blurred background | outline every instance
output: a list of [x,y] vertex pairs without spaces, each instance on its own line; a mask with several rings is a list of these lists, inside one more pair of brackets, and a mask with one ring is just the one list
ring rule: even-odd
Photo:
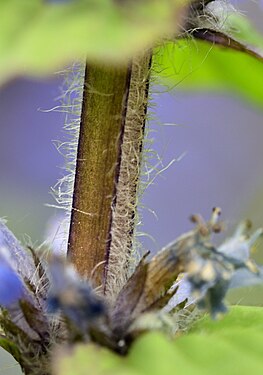
[[[220,206],[223,212],[222,219],[226,221],[228,233],[244,218],[251,218],[255,228],[263,225],[263,175],[262,171],[263,153],[263,109],[254,106],[231,94],[201,93],[180,92],[180,86],[172,92],[167,92],[162,88],[152,87],[152,100],[154,104],[154,120],[150,123],[151,130],[149,136],[153,141],[152,146],[161,157],[164,166],[174,159],[184,155],[178,162],[174,162],[169,168],[156,178],[154,182],[146,191],[141,204],[146,207],[143,211],[143,224],[140,229],[148,235],[142,237],[144,246],[152,252],[156,251],[179,235],[192,227],[188,219],[191,213],[201,213],[205,218],[209,217],[212,207]],[[55,75],[44,80],[18,78],[1,87],[0,95],[0,217],[8,219],[8,225],[18,238],[24,242],[32,241],[36,245],[43,241],[50,222],[61,214],[56,209],[45,206],[46,203],[56,204],[50,192],[52,187],[62,175],[63,159],[54,146],[53,141],[64,139],[62,131],[64,116],[58,112],[42,112],[59,104],[55,100],[60,94],[62,79]],[[233,303],[263,305],[263,287],[254,287],[239,291],[231,292],[229,298]],[[236,1],[235,3],[242,11],[247,12],[259,31],[263,31],[261,4],[248,1]],[[18,370],[8,356],[0,360],[0,374],[15,374]],[[263,262],[259,246],[255,257]],[[259,76],[259,84],[263,84],[263,79]]]

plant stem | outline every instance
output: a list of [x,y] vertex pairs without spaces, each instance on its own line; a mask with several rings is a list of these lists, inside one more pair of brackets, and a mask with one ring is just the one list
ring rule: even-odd
[[86,277],[92,277],[94,287],[103,286],[104,293],[108,287],[107,278],[114,279],[119,277],[120,267],[127,267],[127,263],[131,250],[134,229],[137,191],[148,93],[148,83],[151,55],[147,54],[124,67],[118,67],[88,64],[86,68],[80,129],[70,229],[68,254],[80,274]]
[[151,53],[148,53],[143,56],[132,61],[131,74],[123,139],[121,148],[120,169],[116,192],[115,205],[113,211],[113,217],[111,229],[111,245],[109,249],[109,259],[107,269],[107,283],[106,288],[114,297],[125,283],[129,275],[129,264],[134,260],[132,251],[135,227],[137,220],[137,203],[143,146],[149,89],[149,83],[151,63]]

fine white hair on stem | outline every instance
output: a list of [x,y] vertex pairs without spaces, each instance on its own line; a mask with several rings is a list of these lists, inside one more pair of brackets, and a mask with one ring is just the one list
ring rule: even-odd
[[[147,98],[140,93],[148,76],[143,77],[142,68],[139,62],[135,62],[134,68],[141,78],[134,78],[133,87],[130,93],[130,102],[131,110],[128,114],[122,148],[121,171],[116,194],[117,204],[113,209],[113,219],[111,231],[112,236],[108,271],[107,276],[107,294],[110,299],[114,300],[118,292],[125,283],[137,264],[143,250],[140,241],[142,234],[141,230],[142,214],[143,208],[140,202],[145,189],[154,182],[155,178],[158,176],[177,160],[175,159],[166,165],[163,164],[162,159],[152,148],[151,131],[149,127],[149,121],[152,116],[153,103],[151,98]],[[65,158],[64,176],[56,183],[51,192],[56,201],[55,207],[59,208],[65,213],[61,221],[51,225],[51,234],[49,238],[49,245],[57,254],[66,253],[73,193],[81,111],[83,93],[84,67],[77,65],[65,72],[64,92],[59,98],[62,102],[61,107],[56,106],[55,110],[65,113],[65,122],[64,126],[65,140],[54,142],[58,150]],[[144,111],[147,105],[148,109],[146,120],[146,125],[142,124],[142,129],[134,130],[134,124],[140,116],[145,117]],[[123,232],[128,233],[130,228],[131,238],[123,238]],[[134,181],[138,180],[138,185],[135,189]],[[93,271],[99,272],[100,266]],[[151,76],[151,82],[155,81]],[[124,224],[128,227],[124,230]],[[152,112],[149,114],[149,107]]]
[[51,224],[49,230],[49,237],[47,242],[51,248],[58,254],[66,254],[72,206],[74,183],[79,133],[80,125],[80,121],[83,93],[83,89],[85,68],[85,64],[76,63],[64,71],[59,73],[64,76],[64,82],[61,91],[61,95],[57,98],[62,103],[58,106],[54,106],[53,110],[63,112],[65,115],[63,130],[63,139],[59,141],[53,141],[58,151],[64,158],[63,175],[51,189],[51,193],[57,203],[51,206],[63,211]]
[[170,166],[176,160],[172,160],[168,165],[164,165],[160,156],[153,150],[150,125],[153,115],[153,109],[154,105],[151,96],[152,87],[154,82],[154,67],[149,68],[149,62],[146,55],[146,65],[144,58],[140,59],[134,59],[132,65],[132,71],[124,133],[122,147],[120,170],[116,195],[116,204],[113,208],[113,217],[111,231],[111,241],[109,261],[107,276],[107,294],[111,300],[115,300],[116,296],[133,271],[144,251],[140,240],[142,236],[141,227],[144,206],[141,205],[141,200],[146,188],[154,182],[155,178]]

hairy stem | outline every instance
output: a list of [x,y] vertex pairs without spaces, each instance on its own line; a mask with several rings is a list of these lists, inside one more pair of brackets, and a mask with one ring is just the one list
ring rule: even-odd
[[[70,230],[68,253],[79,273],[86,277],[91,277],[95,287],[102,286],[105,292],[108,284],[107,280],[108,276],[114,279],[119,277],[120,266],[119,262],[120,258],[122,267],[127,265],[127,260],[131,251],[136,204],[137,188],[141,156],[148,90],[148,82],[151,56],[147,54],[124,67],[114,67],[88,64],[86,68],[80,129]],[[136,168],[136,173],[129,172]]]
[[149,53],[141,57],[133,60],[129,90],[125,123],[120,159],[120,168],[116,192],[115,203],[112,216],[111,239],[107,269],[107,283],[106,288],[114,297],[125,283],[129,275],[128,270],[129,263],[133,260],[132,248],[134,236],[134,231],[137,219],[136,213],[141,162],[145,129],[145,123],[147,108],[149,89],[149,78],[151,62],[151,54]]

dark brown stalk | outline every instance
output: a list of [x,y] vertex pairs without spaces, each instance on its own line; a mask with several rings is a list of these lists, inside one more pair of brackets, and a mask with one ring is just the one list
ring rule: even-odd
[[[119,275],[118,259],[127,259],[131,250],[136,204],[137,188],[144,130],[150,61],[150,54],[137,61],[133,61],[125,67],[117,67],[87,64],[86,70],[77,159],[69,240],[68,254],[81,275],[92,278],[94,286],[102,286],[105,292],[107,283],[107,277],[115,272],[116,279]],[[136,163],[137,174],[128,172],[133,169]],[[127,148],[132,148],[135,152],[127,152]]]

